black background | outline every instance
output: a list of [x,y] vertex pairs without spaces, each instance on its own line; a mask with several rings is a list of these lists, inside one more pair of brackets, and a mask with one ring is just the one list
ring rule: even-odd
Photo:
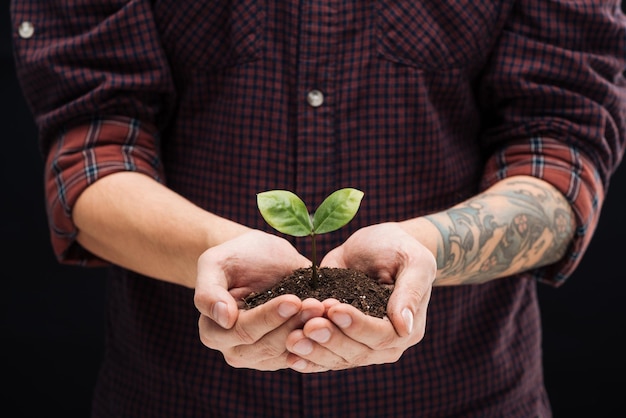
[[[1,199],[0,210],[2,249],[2,292],[0,332],[2,394],[0,405],[14,417],[88,417],[90,399],[102,354],[104,287],[104,271],[59,265],[54,258],[50,245],[44,209],[42,163],[36,143],[36,130],[15,78],[10,42],[10,25],[7,0],[0,0],[4,3],[0,12],[0,117]],[[556,417],[614,417],[626,411],[626,274],[624,265],[626,260],[626,162],[618,170],[612,180],[598,229],[586,256],[575,274],[559,290],[539,285],[544,326],[544,350],[546,383]]]

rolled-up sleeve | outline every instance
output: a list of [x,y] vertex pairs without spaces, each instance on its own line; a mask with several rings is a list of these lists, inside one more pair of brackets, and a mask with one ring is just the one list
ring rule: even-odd
[[163,182],[158,131],[169,118],[176,97],[167,60],[161,47],[149,0],[99,1],[42,1],[11,2],[11,12],[15,61],[19,81],[38,127],[40,149],[46,161],[46,198],[53,249],[59,262],[86,265],[96,265],[104,263],[80,247],[75,240],[76,230],[71,218],[72,207],[83,190],[99,178],[118,171],[139,171]]
[[63,263],[93,266],[107,264],[83,248],[76,240],[77,230],[72,219],[72,209],[81,192],[95,181],[110,174],[122,171],[131,171],[145,174],[163,183],[164,176],[158,150],[158,133],[151,127],[142,127],[137,120],[120,118],[103,120],[95,119],[89,124],[76,127],[59,136],[50,150],[45,167],[45,185],[48,221],[51,233],[52,246],[58,260]]
[[485,188],[504,178],[519,175],[533,176],[545,180],[561,192],[570,203],[575,216],[576,227],[574,239],[566,254],[558,263],[525,273],[540,281],[556,286],[560,285],[573,273],[590,242],[598,221],[601,207],[604,198],[605,188],[597,171],[589,159],[575,149],[567,147],[555,140],[537,137],[507,147],[492,157],[487,164],[483,185]]
[[543,179],[555,186],[570,202],[576,218],[576,233],[567,253],[559,262],[524,274],[555,286],[562,284],[578,265],[592,238],[612,174],[622,160],[626,139],[626,23],[618,1],[541,1],[517,1],[511,18],[494,50],[479,88],[481,101],[487,116],[483,142],[492,152],[488,159],[483,179],[484,188],[503,178],[516,175],[530,175]]

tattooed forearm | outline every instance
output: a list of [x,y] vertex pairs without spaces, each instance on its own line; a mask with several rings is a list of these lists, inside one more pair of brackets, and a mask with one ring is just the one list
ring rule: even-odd
[[562,257],[573,235],[573,223],[571,209],[562,195],[550,186],[535,179],[512,178],[485,192],[446,211],[425,217],[436,226],[442,236],[441,244],[437,250],[437,259],[439,274],[445,283],[479,283],[555,262]]

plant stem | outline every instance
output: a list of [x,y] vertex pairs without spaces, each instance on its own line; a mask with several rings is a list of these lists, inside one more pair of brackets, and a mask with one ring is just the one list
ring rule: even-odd
[[318,279],[316,255],[316,244],[315,233],[313,232],[311,233],[312,243],[312,269],[311,286],[313,289],[317,289],[318,285]]

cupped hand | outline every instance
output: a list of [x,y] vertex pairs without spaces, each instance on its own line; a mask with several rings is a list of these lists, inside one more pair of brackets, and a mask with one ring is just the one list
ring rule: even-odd
[[432,253],[397,223],[384,223],[363,228],[357,231],[340,246],[328,253],[322,261],[321,266],[358,269],[377,279],[382,283],[392,284],[394,288],[387,307],[387,317],[382,319],[369,316],[351,306],[332,299],[324,301],[325,313],[323,317],[312,317],[302,328],[293,330],[287,338],[287,348],[291,353],[287,359],[290,367],[301,372],[315,372],[394,362],[410,347],[422,340],[425,334],[427,309],[437,268],[435,259]]
[[265,290],[296,269],[310,265],[310,261],[303,256],[285,239],[255,229],[234,239],[205,251],[198,260],[198,271],[194,299],[195,306],[200,312],[199,326],[200,340],[208,347],[222,352],[227,362],[234,367],[244,367],[262,370],[275,370],[287,367],[285,343],[288,334],[303,325],[307,318],[323,315],[324,307],[321,302],[312,300],[304,304],[296,295],[284,295],[253,309],[244,311],[243,298],[252,292]]
[[324,308],[322,303],[314,299],[309,299],[303,303],[296,295],[284,295],[273,299],[261,305],[249,310],[241,310],[232,328],[228,329],[222,327],[206,315],[201,315],[199,321],[200,338],[203,344],[222,353],[226,362],[233,367],[270,371],[289,368],[287,360],[289,353],[286,349],[286,340],[289,334],[295,330],[301,328],[308,318],[324,315]]

